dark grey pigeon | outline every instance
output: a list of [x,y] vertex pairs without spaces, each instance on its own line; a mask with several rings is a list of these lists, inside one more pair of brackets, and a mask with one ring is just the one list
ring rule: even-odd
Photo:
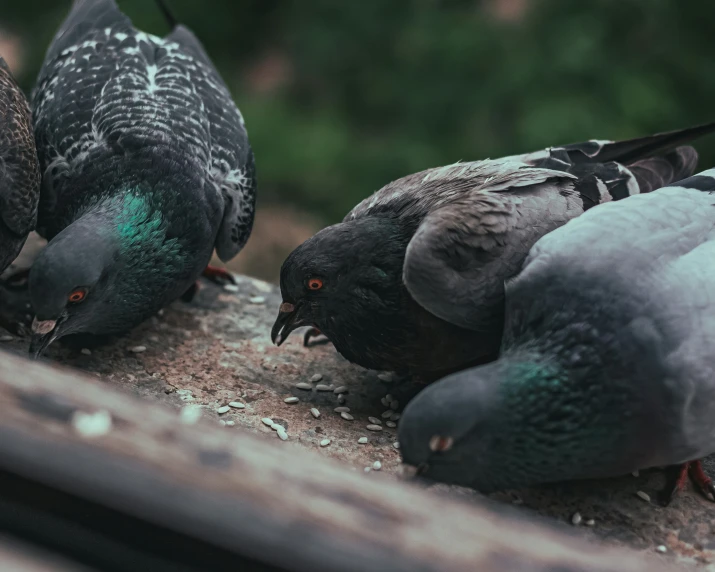
[[4,271],[18,255],[31,231],[35,229],[40,191],[40,172],[32,129],[31,112],[26,98],[14,79],[4,59],[0,56],[0,209],[0,273]]
[[715,168],[666,188],[596,208],[542,238],[533,246],[520,274],[507,284],[505,333],[499,360],[454,374],[425,389],[405,408],[398,434],[403,460],[429,479],[473,487],[484,492],[563,480],[617,476],[648,467],[667,466],[670,479],[662,498],[666,504],[689,477],[710,500],[714,500],[715,488],[698,460],[715,450],[715,245]]
[[[26,98],[14,79],[4,59],[0,57],[0,271],[1,274],[16,258],[26,241],[29,234],[36,226],[38,204],[40,193],[40,171],[32,128],[31,112]],[[18,284],[26,283],[27,273],[18,273],[0,287],[0,326],[14,332],[18,331],[16,300],[8,288]]]
[[34,263],[28,280],[35,314],[31,352],[39,353],[54,340],[69,334],[120,334],[133,327],[189,290],[207,265],[214,249],[223,261],[239,253],[252,229],[256,185],[254,160],[242,117],[228,90],[197,38],[180,24],[164,39],[137,30],[112,0],[77,0],[52,42],[39,75],[33,101],[36,139],[43,176],[38,229],[50,242]]
[[358,205],[341,223],[322,230],[291,253],[281,269],[282,305],[271,336],[279,345],[295,327],[307,325],[320,329],[346,359],[368,368],[418,374],[427,379],[496,357],[503,327],[503,281],[515,273],[536,240],[597,204],[647,192],[694,173],[698,156],[693,148],[676,146],[715,130],[715,123],[678,131],[620,142],[591,141],[513,157],[452,165],[417,173],[391,183]]

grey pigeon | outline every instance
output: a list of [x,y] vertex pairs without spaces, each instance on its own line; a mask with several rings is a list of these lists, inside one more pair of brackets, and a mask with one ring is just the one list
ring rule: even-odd
[[31,231],[35,229],[40,191],[40,172],[32,129],[31,112],[26,98],[14,79],[4,59],[0,56],[0,209],[0,273],[4,271],[18,255]]
[[54,340],[69,334],[122,334],[192,288],[209,261],[214,249],[223,261],[236,255],[248,239],[253,223],[256,184],[254,159],[242,117],[228,90],[196,36],[180,24],[164,39],[136,29],[112,0],[76,0],[46,54],[33,99],[35,133],[43,177],[38,229],[50,242],[33,264],[28,282],[35,315],[31,352],[37,355]]
[[678,131],[621,142],[590,141],[512,157],[452,165],[417,173],[391,183],[355,207],[342,222],[322,230],[291,253],[281,269],[282,306],[272,332],[273,341],[280,344],[298,326],[312,326],[323,332],[345,358],[366,368],[418,375],[425,380],[497,356],[503,324],[503,281],[516,272],[535,240],[595,205],[648,191],[693,174],[698,157],[693,148],[676,146],[715,130],[715,123]]
[[563,480],[616,476],[647,467],[669,466],[669,485],[662,496],[666,504],[687,480],[685,471],[711,501],[715,488],[698,460],[715,450],[715,250],[715,168],[666,188],[595,208],[540,239],[531,250],[519,275],[507,284],[505,332],[499,361],[451,375],[424,390],[405,408],[398,434],[404,461],[429,479],[473,487],[484,492]]

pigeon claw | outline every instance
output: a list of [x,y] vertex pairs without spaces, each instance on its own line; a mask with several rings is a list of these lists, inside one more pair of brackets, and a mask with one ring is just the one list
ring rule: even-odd
[[[304,347],[310,347],[324,344],[329,343],[330,340],[322,334],[320,330],[314,327],[310,327],[305,333],[303,337],[303,343]],[[323,338],[311,342],[311,339],[321,336]]]
[[715,486],[712,480],[705,471],[700,460],[696,460],[679,465],[674,465],[666,468],[666,485],[659,495],[659,500],[663,506],[668,506],[679,491],[683,490],[689,478],[701,494],[711,501],[715,502]]
[[232,274],[226,269],[216,266],[208,265],[202,273],[203,276],[215,283],[220,284],[235,284],[236,281]]

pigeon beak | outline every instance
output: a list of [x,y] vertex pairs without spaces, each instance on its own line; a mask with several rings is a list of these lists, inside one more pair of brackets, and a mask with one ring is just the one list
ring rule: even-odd
[[278,316],[271,330],[271,341],[278,346],[282,344],[291,332],[297,328],[308,324],[307,320],[303,319],[300,315],[301,311],[301,304],[295,305],[284,301],[280,306]]
[[39,358],[49,345],[57,339],[59,332],[59,325],[64,321],[64,317],[59,320],[39,320],[35,317],[31,325],[32,335],[29,351],[33,359]]

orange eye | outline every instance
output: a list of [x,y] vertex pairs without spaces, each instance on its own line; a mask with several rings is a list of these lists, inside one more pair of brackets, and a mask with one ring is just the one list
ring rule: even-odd
[[85,289],[77,289],[70,294],[68,298],[69,302],[73,303],[77,303],[82,301],[86,298],[87,290]]
[[311,278],[308,282],[308,288],[311,290],[318,290],[322,288],[323,286],[323,282],[321,279],[317,278]]

